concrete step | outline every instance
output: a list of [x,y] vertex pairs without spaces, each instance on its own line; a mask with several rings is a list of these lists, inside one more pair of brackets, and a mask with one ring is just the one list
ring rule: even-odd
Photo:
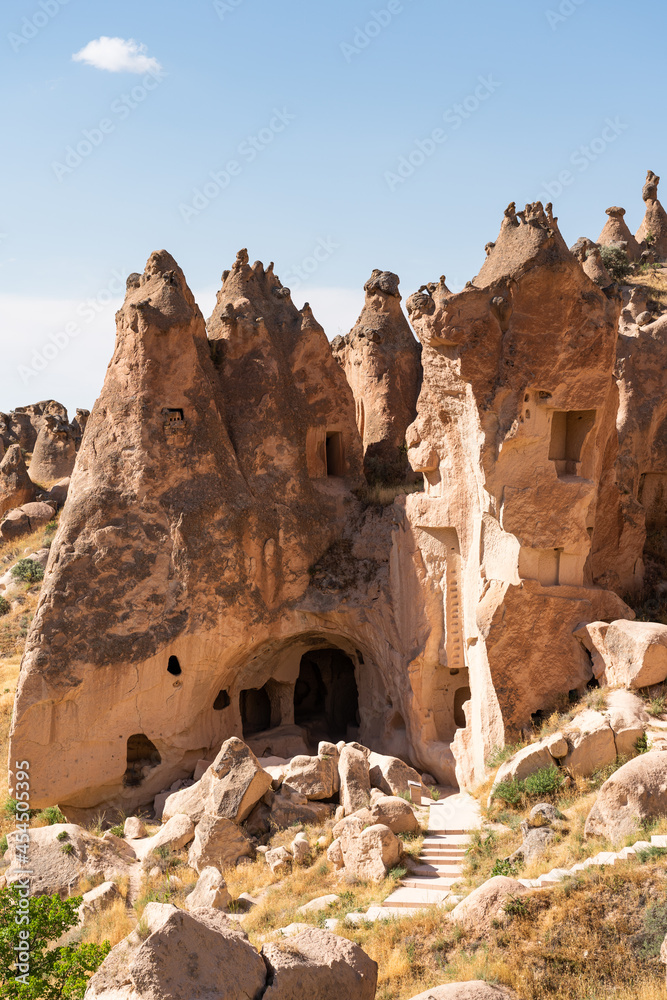
[[444,902],[450,894],[448,889],[401,887],[389,895],[382,903],[382,908],[411,908],[418,909],[440,904]]
[[407,876],[400,881],[403,887],[415,889],[421,888],[428,889],[439,889],[448,890],[453,885],[460,881],[460,877],[442,876]]
[[420,856],[447,859],[447,860],[464,861],[466,856],[465,852],[451,849],[430,847],[422,850]]
[[462,874],[462,869],[450,866],[436,866],[427,864],[416,866],[408,877],[460,877]]
[[652,835],[651,838],[651,845],[662,848],[667,848],[667,836],[663,835]]

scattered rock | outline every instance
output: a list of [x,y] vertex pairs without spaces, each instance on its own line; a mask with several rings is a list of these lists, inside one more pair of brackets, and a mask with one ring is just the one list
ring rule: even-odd
[[30,502],[9,511],[0,525],[0,541],[10,541],[36,531],[53,519],[54,509],[50,504],[42,502]]
[[141,839],[147,837],[147,830],[142,820],[137,817],[127,817],[124,823],[123,834],[126,839]]
[[409,783],[414,782],[421,787],[422,781],[416,770],[397,758],[372,752],[369,757],[369,769],[371,785],[379,789],[389,796],[397,796],[409,793]]
[[288,850],[284,847],[279,847],[268,850],[265,854],[265,859],[273,874],[283,875],[288,874],[291,868],[292,856]]
[[667,752],[649,752],[633,759],[614,772],[600,788],[596,801],[587,818],[585,828],[585,836],[604,836],[616,844],[625,836],[635,832],[642,822],[667,815]]
[[378,965],[359,947],[349,940],[312,927],[305,927],[290,936],[285,943],[271,943],[263,946],[262,953],[268,969],[269,986],[263,1000],[344,1000],[375,1000]]
[[208,908],[220,910],[227,910],[231,899],[223,876],[216,867],[209,866],[202,869],[194,890],[187,896],[184,904],[186,909],[191,911],[203,908]]
[[81,918],[85,920],[89,914],[101,912],[111,907],[114,903],[122,898],[117,885],[112,881],[106,881],[83,894],[82,901],[79,912]]
[[450,921],[467,929],[478,937],[483,936],[491,930],[494,921],[504,922],[506,918],[504,907],[510,897],[521,895],[526,892],[525,887],[515,879],[504,876],[494,876],[460,902],[449,914]]
[[461,983],[452,983],[432,988],[412,998],[412,1000],[518,1000],[517,994],[508,988],[492,985],[484,981],[477,980]]
[[373,798],[370,810],[372,823],[386,825],[395,834],[419,831],[419,823],[409,803],[401,797],[381,795]]
[[340,801],[346,815],[350,815],[359,809],[368,807],[370,799],[370,788],[369,765],[365,754],[351,745],[346,745],[341,749],[338,765],[340,784]]
[[283,782],[310,800],[330,799],[335,793],[339,786],[337,753],[336,756],[329,755],[312,757],[302,755],[292,758],[283,777]]
[[[383,879],[389,870],[397,865],[402,853],[402,843],[386,825],[376,824],[365,828],[360,820],[356,824],[347,824],[339,839],[344,866],[347,872],[362,880],[379,881]],[[331,861],[337,854],[332,851],[333,845],[329,848],[328,856]]]
[[307,863],[310,857],[310,845],[308,839],[304,833],[299,833],[291,843],[290,848],[294,862],[295,864],[303,865]]
[[619,620],[610,623],[596,621],[582,627],[574,633],[592,655],[594,675],[603,684],[631,689],[638,689],[660,683],[667,678],[667,626],[660,623]]
[[600,768],[614,762],[617,755],[614,734],[607,717],[603,713],[588,709],[576,715],[563,731],[569,748],[563,764],[573,776],[589,776]]
[[188,864],[200,873],[206,868],[211,866],[221,871],[225,868],[235,866],[240,858],[252,856],[252,847],[241,829],[226,817],[205,815],[197,825],[193,842],[188,855]]
[[20,446],[14,443],[8,449],[0,462],[0,516],[17,507],[31,502],[35,495],[35,487],[27,471]]
[[154,836],[149,839],[149,846],[143,860],[143,865],[146,869],[155,862],[158,849],[164,849],[170,851],[176,851],[180,850],[193,840],[195,833],[195,826],[190,817],[184,814],[176,814],[171,817]]
[[337,902],[339,898],[339,896],[335,894],[327,894],[316,898],[298,908],[297,912],[300,913],[321,912]]

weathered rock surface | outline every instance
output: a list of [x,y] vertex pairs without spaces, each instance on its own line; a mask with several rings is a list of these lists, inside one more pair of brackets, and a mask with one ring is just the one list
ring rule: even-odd
[[264,1000],[339,1000],[374,1000],[377,983],[378,966],[360,947],[348,940],[320,929],[308,927],[290,935],[285,942],[265,944],[261,951],[267,965],[270,984],[264,996]]
[[370,782],[372,786],[391,796],[403,795],[409,792],[409,781],[421,786],[422,780],[417,771],[398,758],[373,752],[368,757]]
[[344,809],[346,815],[350,815],[359,809],[368,807],[370,800],[370,788],[369,765],[368,760],[363,752],[350,745],[345,745],[341,751],[338,761],[338,768],[340,788],[340,802]]
[[667,215],[657,196],[660,177],[649,170],[643,190],[642,195],[646,208],[645,215],[641,225],[636,234],[636,239],[639,244],[648,245],[650,240],[650,247],[661,261],[667,258]]
[[395,834],[401,833],[416,832],[419,828],[419,823],[410,805],[405,799],[393,796],[380,795],[372,798],[370,809],[372,823],[385,825]]
[[128,839],[138,839],[146,837],[147,835],[146,827],[141,819],[137,817],[127,817],[124,822],[123,833],[124,837]]
[[66,420],[55,414],[47,414],[44,418],[36,440],[29,470],[33,482],[46,485],[71,476],[76,459],[77,439],[74,430]]
[[201,869],[199,878],[193,891],[185,898],[185,908],[190,911],[195,911],[199,909],[214,909],[224,911],[228,909],[231,898],[224,879],[217,867],[210,866]]
[[[381,823],[365,827],[360,819],[355,823],[347,824],[341,834],[339,840],[343,863],[346,870],[362,880],[379,881],[383,879],[389,870],[397,865],[403,852],[401,842],[389,828]],[[329,858],[336,866],[337,852],[331,845]]]
[[176,852],[188,845],[193,840],[195,833],[195,824],[189,816],[178,812],[168,820],[153,837],[149,838],[149,846],[146,851],[143,863],[145,868],[149,868],[153,863],[159,849]]
[[338,789],[339,783],[337,758],[326,755],[313,757],[300,755],[292,758],[284,775],[283,782],[310,800],[330,799]]
[[503,922],[507,919],[503,908],[510,898],[524,894],[527,889],[515,879],[504,876],[495,876],[473,891],[449,913],[449,920],[464,927],[477,936],[483,936],[490,931],[494,921]]
[[188,913],[171,905],[150,902],[144,910],[142,921],[148,935],[136,929],[112,950],[90,981],[85,994],[85,1000],[177,1000],[196,997],[235,1000],[242,996],[253,998],[260,996],[266,984],[266,968],[260,955],[250,944],[242,930],[221,913],[211,909],[199,909]]
[[9,866],[5,872],[8,884],[20,877],[14,873],[26,869],[32,872],[30,881],[31,893],[35,895],[46,895],[56,893],[68,896],[83,877],[103,875],[105,879],[127,873],[127,867],[134,859],[134,852],[124,843],[121,847],[97,837],[75,824],[66,823],[31,829],[27,855],[23,855],[16,831],[10,831],[7,836],[8,849],[5,859]]
[[194,839],[188,855],[188,864],[200,874],[204,869],[212,866],[219,870],[236,865],[239,858],[253,855],[252,848],[247,838],[235,823],[225,817],[205,814],[197,824]]
[[404,446],[406,429],[416,416],[416,405],[421,383],[420,348],[401,309],[398,276],[390,272],[374,271],[364,287],[366,295],[364,307],[354,328],[346,337],[336,337],[332,343],[332,352],[344,370],[354,395],[357,425],[364,447],[364,468],[370,481],[401,482],[408,469]]
[[603,836],[616,843],[626,836],[636,831],[643,821],[667,815],[667,752],[650,752],[641,755],[630,761],[613,773],[601,787],[595,803],[586,820],[585,836]]
[[9,511],[0,525],[0,541],[11,541],[25,535],[36,531],[53,519],[55,511],[53,506],[44,502],[30,502]]
[[642,253],[638,242],[632,234],[624,219],[626,209],[616,206],[612,206],[605,211],[609,218],[598,238],[597,243],[603,246],[617,246],[628,254],[628,258],[632,261],[637,261]]
[[600,683],[615,687],[620,686],[631,689],[638,689],[660,683],[667,678],[667,626],[658,623],[620,620],[612,622],[591,622],[574,633],[589,651],[593,660],[593,670]]
[[412,1000],[518,1000],[517,994],[510,988],[493,985],[483,981],[476,980],[462,983],[451,983],[440,986],[434,987],[412,998]]
[[254,754],[242,740],[232,737],[224,743],[217,757],[198,782],[168,797],[163,810],[163,819],[168,819],[176,813],[185,813],[198,823],[205,814],[226,818],[235,823],[241,823],[271,786],[271,776],[261,768]]
[[28,473],[19,444],[12,444],[7,450],[0,464],[0,516],[15,508],[31,502],[35,496],[35,487]]
[[597,770],[616,760],[617,754],[615,739],[608,717],[600,712],[588,709],[580,713],[562,730],[568,744],[569,748],[563,764],[574,776],[584,776],[592,774]]

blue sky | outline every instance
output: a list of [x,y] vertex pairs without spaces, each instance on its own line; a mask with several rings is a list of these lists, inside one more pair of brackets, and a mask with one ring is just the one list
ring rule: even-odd
[[[667,27],[664,7],[654,6],[649,14],[620,0],[495,0],[454,4],[446,0],[112,0],[17,0],[1,5],[0,22],[4,195],[0,217],[0,313],[4,358],[0,410],[52,396],[71,406],[92,406],[113,348],[114,313],[122,298],[122,278],[143,266],[151,250],[165,247],[176,257],[207,316],[223,271],[245,245],[252,259],[273,260],[299,305],[307,298],[331,338],[352,326],[363,302],[362,286],[374,266],[398,272],[404,297],[442,273],[458,289],[482,266],[485,243],[495,238],[507,202],[525,203],[550,193],[568,243],[582,235],[597,238],[609,204],[623,204],[633,231],[642,219],[641,189],[647,168],[667,172],[667,141],[661,118],[662,64],[650,54]],[[154,74],[99,68],[72,56],[100,37],[135,40]]]

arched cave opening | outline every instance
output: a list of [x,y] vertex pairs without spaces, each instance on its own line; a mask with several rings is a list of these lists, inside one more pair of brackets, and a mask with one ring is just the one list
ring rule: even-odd
[[456,690],[454,698],[454,720],[457,728],[465,728],[466,724],[466,718],[463,706],[471,697],[471,690],[467,685]]
[[213,705],[213,709],[216,711],[221,711],[230,706],[231,700],[227,690],[223,690],[221,689],[215,699]]
[[264,731],[271,727],[271,702],[265,686],[258,689],[250,689],[242,690],[240,694],[240,709],[244,736]]
[[307,730],[312,741],[327,740],[335,742],[341,739],[357,738],[357,730],[360,723],[358,692],[353,661],[341,649],[332,648],[321,650],[312,650],[304,654],[301,659],[299,675],[294,689],[294,722]]
[[143,733],[131,735],[128,739],[126,755],[127,765],[123,780],[123,785],[131,787],[140,785],[148,772],[161,763],[161,756],[154,743]]
[[182,673],[182,669],[178,657],[174,655],[171,655],[168,660],[167,671],[174,676],[178,676]]

